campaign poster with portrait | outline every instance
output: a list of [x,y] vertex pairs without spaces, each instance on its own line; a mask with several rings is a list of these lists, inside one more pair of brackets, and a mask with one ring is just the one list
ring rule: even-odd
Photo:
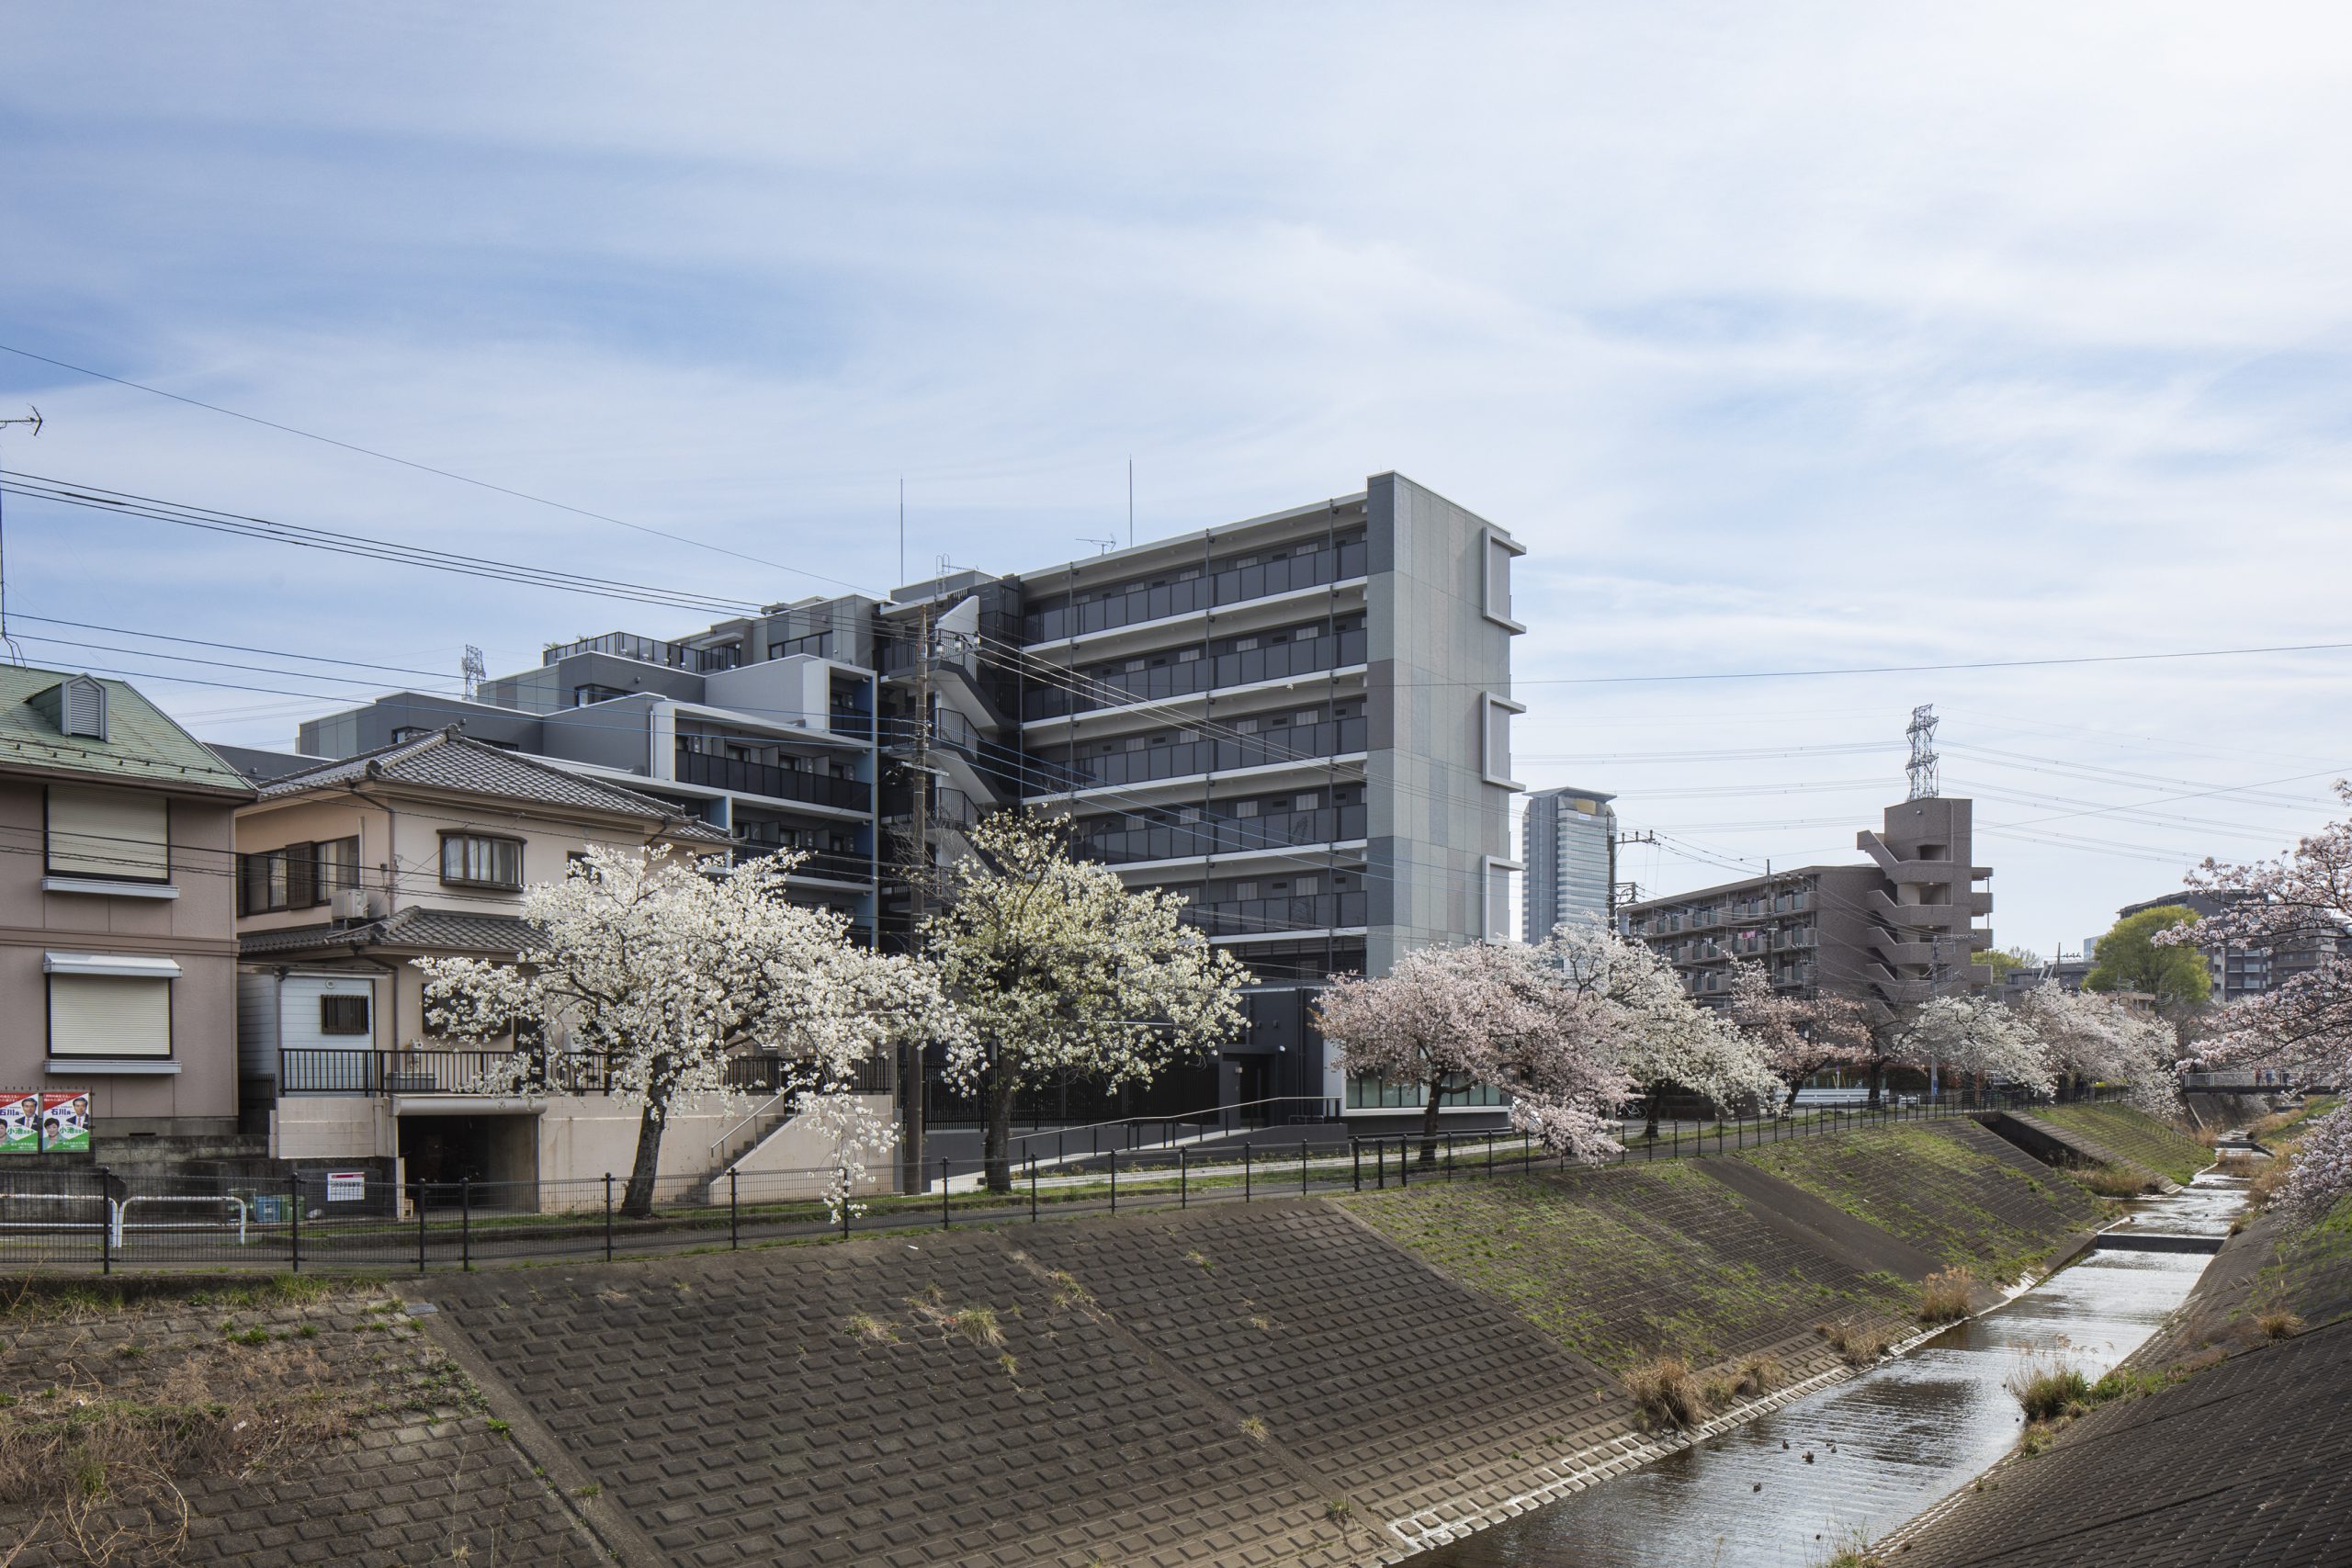
[[47,1152],[87,1152],[90,1147],[90,1097],[87,1091],[44,1091],[40,1096],[40,1148]]
[[0,1089],[0,1155],[39,1152],[40,1145],[40,1096],[39,1092]]

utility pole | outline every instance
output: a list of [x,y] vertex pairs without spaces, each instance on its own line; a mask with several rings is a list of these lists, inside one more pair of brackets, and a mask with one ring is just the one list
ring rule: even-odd
[[[5,527],[0,525],[0,645],[5,645],[13,662],[20,666],[26,663],[22,650],[6,631],[6,616],[5,551]],[[37,407],[28,404],[29,413],[27,417],[0,419],[0,428],[16,425],[28,425],[31,434],[37,438],[45,421]]]
[[[909,892],[910,942],[918,942],[928,913],[928,892],[931,874],[930,837],[933,776],[931,761],[933,601],[925,600],[919,607],[915,649],[915,692],[910,758],[908,763],[910,784],[910,824],[902,842],[902,859]],[[924,1126],[922,1041],[910,1038],[902,1046],[901,1092],[903,1132],[901,1154],[902,1191],[925,1190]]]
[[1621,883],[1617,880],[1619,847],[1625,844],[1655,845],[1657,841],[1653,831],[1643,830],[1635,833],[1612,833],[1608,840],[1610,891],[1607,915],[1610,927],[1614,929],[1618,903],[1639,901],[1638,883],[1630,880]]

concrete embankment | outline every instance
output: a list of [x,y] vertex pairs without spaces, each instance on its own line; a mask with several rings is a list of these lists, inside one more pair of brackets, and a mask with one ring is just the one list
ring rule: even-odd
[[[1703,1381],[1769,1354],[1783,1386],[1845,1371],[1821,1329],[1905,1334],[1926,1273],[1964,1264],[1984,1282],[2050,1265],[2083,1243],[2102,1213],[2086,1192],[1972,1122],[1905,1125],[1774,1145],[1730,1159],[1415,1184],[1410,1190],[674,1259],[435,1278],[422,1331],[478,1385],[486,1408],[417,1424],[469,1442],[494,1437],[503,1471],[540,1480],[536,1529],[590,1529],[619,1561],[652,1564],[1337,1564],[1380,1562],[1635,1463],[1678,1438],[1644,1429],[1621,1374],[1659,1353],[1688,1357]],[[345,1475],[343,1508],[404,1506]]]

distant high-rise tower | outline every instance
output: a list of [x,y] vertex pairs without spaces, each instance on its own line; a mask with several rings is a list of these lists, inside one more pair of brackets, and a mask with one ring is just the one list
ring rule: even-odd
[[1614,870],[1612,846],[1618,822],[1610,803],[1614,795],[1564,786],[1529,795],[1523,829],[1522,939],[1531,943],[1543,942],[1559,924],[1578,919],[1609,919]]

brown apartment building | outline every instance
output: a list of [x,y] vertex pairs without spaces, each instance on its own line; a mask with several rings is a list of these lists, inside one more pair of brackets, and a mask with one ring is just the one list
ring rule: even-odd
[[100,1136],[226,1134],[236,1127],[235,984],[237,961],[232,876],[232,814],[254,792],[241,777],[126,683],[70,672],[0,665],[0,847],[9,852],[0,862],[0,1089],[11,1111],[29,1102],[63,1125],[68,1150],[89,1146],[73,1139],[75,1117]]
[[1867,864],[1807,866],[1627,905],[1619,915],[1625,934],[1646,942],[1671,963],[1692,995],[1707,1000],[1728,997],[1734,961],[1758,962],[1784,992],[1845,994],[1865,1002],[1877,1021],[1891,1021],[1900,1009],[1936,995],[1990,987],[1992,971],[1969,960],[1994,943],[1991,931],[1974,922],[1992,908],[1991,868],[1973,864],[1972,801],[1931,796],[1886,807],[1881,830],[1857,833]]

